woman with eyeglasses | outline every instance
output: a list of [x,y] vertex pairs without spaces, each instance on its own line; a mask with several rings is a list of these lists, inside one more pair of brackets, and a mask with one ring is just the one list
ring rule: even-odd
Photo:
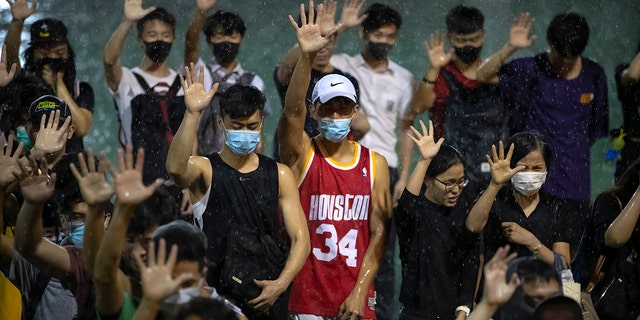
[[541,190],[546,178],[552,155],[551,150],[538,132],[522,132],[511,136],[507,154],[501,141],[498,147],[492,146],[492,157],[486,156],[491,168],[491,182],[472,208],[466,220],[466,227],[473,232],[483,231],[485,261],[489,260],[499,248],[507,244],[511,245],[511,252],[517,252],[518,256],[534,256],[554,266],[554,253],[560,256],[565,268],[570,261],[570,247],[567,232],[567,220],[568,214],[561,200],[550,195]]
[[427,319],[452,319],[465,319],[472,306],[478,271],[478,235],[469,231],[465,227],[466,214],[471,206],[474,195],[466,196],[463,190],[467,183],[463,158],[455,148],[443,144],[443,137],[435,143],[433,135],[433,125],[429,121],[429,131],[421,120],[422,134],[416,128],[410,127],[413,133],[410,137],[418,147],[421,156],[398,203],[394,216],[399,241],[402,266],[402,282],[400,300],[403,306],[400,320]]

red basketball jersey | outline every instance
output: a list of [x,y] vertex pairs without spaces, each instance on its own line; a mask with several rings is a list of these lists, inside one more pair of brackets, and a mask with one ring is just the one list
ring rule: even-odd
[[[375,170],[375,159],[372,151],[352,141],[356,151],[352,162],[348,164],[341,164],[328,157],[323,147],[313,141],[298,183],[301,203],[306,215],[311,242],[311,252],[302,269],[293,282],[289,306],[290,312],[323,316],[336,316],[340,306],[352,291],[358,276],[362,262],[370,240],[370,228],[369,221],[373,206],[371,197]],[[376,300],[373,285],[368,290],[365,306],[364,318],[375,319],[374,306]]]

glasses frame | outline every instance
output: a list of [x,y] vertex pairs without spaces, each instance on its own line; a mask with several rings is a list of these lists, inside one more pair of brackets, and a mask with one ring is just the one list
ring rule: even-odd
[[460,182],[448,183],[442,181],[437,178],[434,177],[434,180],[439,182],[444,185],[445,189],[445,191],[450,192],[454,190],[456,186],[461,190],[468,185],[469,181],[469,179],[465,178]]

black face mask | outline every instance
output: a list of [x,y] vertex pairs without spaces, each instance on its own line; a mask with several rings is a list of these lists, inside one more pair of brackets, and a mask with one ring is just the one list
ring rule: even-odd
[[44,57],[44,58],[37,60],[34,65],[33,70],[39,77],[42,77],[42,72],[45,65],[48,65],[54,74],[59,72],[63,72],[63,80],[68,90],[72,93],[74,82],[75,82],[76,72],[74,59],[72,57],[64,58],[52,58]]
[[145,46],[145,53],[153,62],[157,63],[161,63],[165,61],[169,54],[172,46],[172,43],[167,42],[159,40],[161,41],[149,42],[144,42]]
[[455,53],[457,58],[461,61],[466,64],[470,64],[477,60],[479,57],[482,46],[478,47],[466,46],[461,48],[455,47],[454,48]]
[[234,61],[238,53],[239,49],[239,43],[225,42],[217,43],[211,45],[213,54],[215,57],[217,62],[221,64],[226,64],[230,63]]
[[367,49],[373,58],[377,60],[383,60],[387,59],[389,53],[393,47],[393,45],[385,43],[378,43],[370,41],[368,41],[367,48]]

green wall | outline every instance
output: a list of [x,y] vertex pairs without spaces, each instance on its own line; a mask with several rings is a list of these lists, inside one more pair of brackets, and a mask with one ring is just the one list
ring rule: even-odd
[[[575,11],[587,17],[592,30],[591,41],[584,54],[599,62],[605,69],[609,78],[610,124],[612,128],[621,125],[621,112],[619,103],[616,97],[613,70],[617,64],[631,59],[640,37],[640,24],[636,21],[640,15],[640,3],[636,0],[604,1],[591,0],[587,1],[439,1],[381,1],[397,8],[405,18],[396,48],[392,51],[392,59],[413,72],[417,80],[421,77],[428,64],[423,43],[431,32],[444,29],[444,17],[449,8],[462,3],[477,7],[485,13],[487,35],[483,53],[484,58],[507,42],[511,18],[524,11],[529,11],[537,20],[533,31],[539,38],[530,49],[520,51],[517,56],[532,55],[546,49],[544,36],[547,24],[555,14],[567,11]],[[37,13],[27,20],[27,25],[42,17],[52,17],[63,20],[69,28],[69,38],[77,56],[78,78],[92,84],[96,94],[96,104],[92,132],[84,141],[95,150],[104,150],[111,159],[115,159],[117,123],[113,103],[105,85],[101,59],[104,45],[121,20],[123,7],[122,1],[110,0],[51,0],[40,1]],[[248,28],[239,57],[246,69],[256,72],[264,79],[267,87],[267,96],[276,112],[272,117],[266,120],[267,135],[273,135],[277,121],[279,100],[271,79],[273,68],[295,42],[295,36],[287,18],[288,13],[297,16],[299,2],[290,0],[237,1],[219,0],[216,7],[237,12],[244,18]],[[155,5],[167,8],[175,14],[178,20],[176,41],[169,59],[171,65],[178,66],[182,58],[184,33],[195,9],[195,1],[176,0],[145,1],[145,6]],[[612,185],[613,167],[604,163],[604,153],[608,145],[608,140],[601,140],[595,144],[592,150],[592,189],[594,194]],[[142,50],[135,40],[135,30],[131,31],[121,60],[124,65],[132,67],[138,65],[142,58]],[[356,31],[352,30],[340,37],[338,52],[357,53],[361,45]],[[2,0],[0,38],[4,38],[11,16],[6,2]],[[211,57],[203,41],[201,53],[206,57]],[[270,137],[266,146],[270,155],[272,147]],[[28,32],[23,32],[23,41],[28,42]]]

